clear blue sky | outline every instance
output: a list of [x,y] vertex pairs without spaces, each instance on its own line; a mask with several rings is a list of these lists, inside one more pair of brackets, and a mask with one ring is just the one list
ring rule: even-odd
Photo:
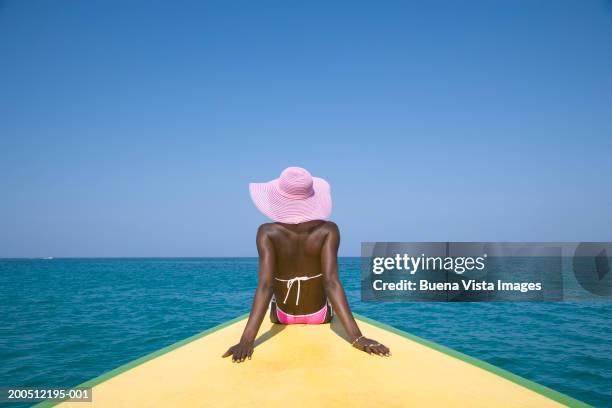
[[75,256],[253,256],[256,226],[266,220],[249,201],[247,182],[271,180],[287,165],[302,166],[331,182],[334,200],[334,218],[343,233],[341,255],[358,255],[360,241],[445,241],[449,240],[528,241],[612,240],[612,3],[599,1],[343,2],[14,1],[0,1],[0,257]]

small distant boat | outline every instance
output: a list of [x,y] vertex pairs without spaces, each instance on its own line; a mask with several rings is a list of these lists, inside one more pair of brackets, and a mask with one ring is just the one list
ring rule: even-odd
[[53,257],[49,256],[51,257],[45,257],[41,259],[48,260],[52,260],[55,258]]

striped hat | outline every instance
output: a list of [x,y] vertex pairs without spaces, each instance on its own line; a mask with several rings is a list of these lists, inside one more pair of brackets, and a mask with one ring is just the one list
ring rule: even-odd
[[289,167],[281,172],[280,178],[264,183],[250,183],[249,188],[251,197],[256,207],[265,215],[275,221],[290,224],[296,224],[314,220],[325,219],[330,216],[332,207],[331,192],[329,184],[322,178],[314,177],[305,169],[298,167]]

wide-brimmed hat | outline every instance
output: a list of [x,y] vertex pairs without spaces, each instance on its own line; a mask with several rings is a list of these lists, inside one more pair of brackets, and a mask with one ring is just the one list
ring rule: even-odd
[[263,183],[250,183],[249,188],[251,197],[255,205],[261,212],[274,221],[291,224],[296,224],[308,221],[328,218],[331,213],[332,205],[330,184],[322,178],[314,177],[305,169],[298,167],[288,167],[283,171],[278,179]]

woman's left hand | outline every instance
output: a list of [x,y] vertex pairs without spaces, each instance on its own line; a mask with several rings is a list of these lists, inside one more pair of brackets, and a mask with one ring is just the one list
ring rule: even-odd
[[251,358],[254,350],[254,346],[253,342],[245,341],[241,341],[241,342],[231,347],[223,354],[223,358],[230,356],[232,356],[232,362],[237,362],[239,363]]

